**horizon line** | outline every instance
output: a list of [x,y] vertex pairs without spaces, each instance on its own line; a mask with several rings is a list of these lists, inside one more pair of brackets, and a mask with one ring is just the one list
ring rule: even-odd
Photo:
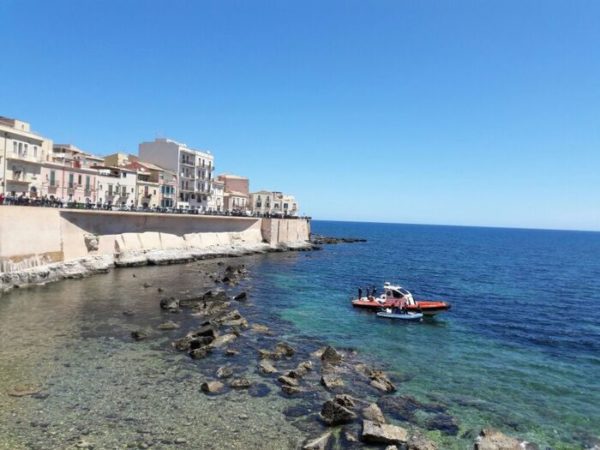
[[333,219],[320,219],[312,217],[312,221],[334,222],[355,223],[378,224],[405,225],[427,226],[438,227],[452,227],[475,228],[503,229],[516,230],[543,231],[564,231],[575,232],[596,233],[600,233],[600,229],[596,229],[554,228],[544,228],[520,226],[481,225],[455,224],[443,224],[421,223],[400,222],[382,221],[345,220]]

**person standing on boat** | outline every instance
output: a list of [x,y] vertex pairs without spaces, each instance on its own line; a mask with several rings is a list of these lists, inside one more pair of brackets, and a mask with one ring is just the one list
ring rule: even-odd
[[358,300],[361,300],[362,296],[362,288],[359,287],[358,290]]

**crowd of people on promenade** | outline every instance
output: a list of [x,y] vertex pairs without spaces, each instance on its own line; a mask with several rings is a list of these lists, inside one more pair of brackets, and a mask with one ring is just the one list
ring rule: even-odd
[[248,217],[270,218],[303,219],[310,219],[309,217],[301,216],[295,216],[284,214],[276,214],[253,212],[241,210],[219,211],[208,208],[204,208],[144,206],[135,206],[132,200],[129,205],[124,202],[119,204],[114,204],[111,202],[92,202],[88,200],[85,203],[72,201],[66,201],[57,197],[44,195],[40,196],[30,196],[25,192],[18,195],[17,194],[5,195],[0,192],[0,205],[8,205],[63,208],[129,212],[144,212],[172,214],[185,214]]

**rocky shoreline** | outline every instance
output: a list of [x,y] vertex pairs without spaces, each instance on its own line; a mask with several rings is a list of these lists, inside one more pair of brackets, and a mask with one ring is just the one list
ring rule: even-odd
[[227,257],[231,258],[257,254],[276,252],[317,250],[318,246],[306,241],[301,241],[273,246],[268,244],[243,244],[228,246],[217,246],[195,249],[136,251],[123,252],[115,255],[93,255],[88,257],[62,262],[45,264],[18,271],[0,273],[0,295],[16,288],[21,288],[69,279],[77,279],[86,277],[96,274],[105,273],[114,268],[150,265],[163,265],[178,264],[201,260]]
[[328,245],[344,243],[363,243],[368,241],[364,238],[344,237],[340,238],[336,237],[327,236],[311,233],[310,236],[310,242],[315,245]]
[[[400,394],[402,380],[394,380],[383,371],[365,362],[352,349],[336,349],[327,345],[299,351],[295,343],[277,338],[266,324],[252,323],[241,313],[253,296],[250,291],[236,289],[237,284],[246,278],[248,273],[245,265],[228,265],[220,261],[215,270],[203,275],[214,283],[212,289],[183,295],[165,295],[157,306],[162,312],[165,321],[155,329],[139,329],[132,331],[131,338],[136,341],[152,339],[162,332],[169,331],[174,338],[169,344],[174,351],[184,353],[206,374],[205,379],[198,387],[199,392],[212,397],[238,390],[246,390],[252,395],[260,396],[262,392],[279,391],[280,396],[290,400],[290,406],[283,411],[287,419],[307,436],[300,446],[304,449],[355,448],[375,448],[421,450],[434,450],[442,447],[426,436],[427,431],[435,430],[448,437],[455,436],[459,430],[456,419],[449,414],[447,406],[439,403],[423,403],[412,397]],[[514,438],[492,429],[484,429],[473,436],[473,450],[499,450],[538,449],[537,445]],[[248,364],[263,378],[259,381],[246,375]],[[192,319],[196,324],[193,328],[183,330],[180,324],[184,319]],[[220,363],[211,363],[213,358]]]

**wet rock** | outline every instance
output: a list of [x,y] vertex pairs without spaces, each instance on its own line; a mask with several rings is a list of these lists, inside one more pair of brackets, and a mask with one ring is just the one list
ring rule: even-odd
[[359,441],[357,435],[353,432],[349,430],[344,430],[344,431],[342,435],[343,439],[348,443],[356,443]]
[[365,407],[362,411],[363,418],[372,422],[381,424],[386,422],[385,418],[382,411],[377,404],[371,403],[369,406]]
[[269,359],[261,359],[259,363],[259,370],[264,374],[272,374],[277,372],[277,370]]
[[312,362],[308,361],[304,361],[304,362],[299,363],[296,368],[288,372],[287,375],[293,378],[300,379],[304,377],[308,372],[312,370]]
[[474,450],[521,450],[526,449],[529,444],[532,447],[537,447],[537,445],[522,441],[504,434],[497,430],[489,428],[484,428],[474,442]]
[[216,372],[216,376],[219,378],[228,378],[232,376],[233,374],[233,370],[231,367],[227,366],[223,366],[218,368]]
[[146,282],[144,284],[143,282],[143,287],[145,288],[149,288],[153,286],[150,283]]
[[163,323],[158,326],[158,329],[165,331],[178,329],[180,326],[176,323],[172,321],[168,321]]
[[390,380],[386,374],[382,371],[373,369],[365,364],[358,364],[355,368],[357,372],[370,379],[370,385],[375,388],[383,392],[390,393],[396,391],[396,387]]
[[196,337],[203,337],[205,336],[215,338],[219,335],[219,333],[216,327],[209,322],[205,322],[199,329],[190,334],[191,336]]
[[194,359],[202,359],[206,357],[210,354],[212,349],[209,347],[201,347],[191,350],[189,353],[190,357]]
[[236,389],[247,389],[251,386],[251,382],[246,378],[243,377],[232,380],[230,384],[230,387]]
[[382,444],[402,444],[406,443],[408,436],[406,429],[398,426],[387,424],[380,424],[367,420],[363,420],[363,428],[361,438],[362,441],[367,443]]
[[324,374],[321,378],[321,383],[326,389],[331,390],[344,386],[344,382],[343,379],[338,376],[334,374]]
[[407,450],[438,450],[437,445],[432,441],[426,438],[419,433],[415,433],[410,436],[407,445]]
[[246,292],[241,292],[233,297],[233,300],[238,301],[243,301],[247,300],[248,296]]
[[234,341],[237,337],[235,334],[227,334],[219,336],[210,343],[210,347],[217,348],[225,346]]
[[150,334],[148,330],[136,330],[131,332],[131,336],[134,340],[138,341],[146,339],[150,336]]
[[341,363],[342,359],[342,355],[336,350],[332,346],[328,346],[323,352],[320,358],[323,363],[327,364],[336,365]]
[[31,396],[40,393],[41,389],[40,387],[32,385],[17,385],[10,389],[7,394],[12,397],[20,397]]
[[397,446],[395,445],[390,445],[385,447],[385,450],[399,450]]
[[304,392],[304,390],[298,386],[295,386],[284,384],[281,386],[281,390],[285,393],[289,395],[300,394],[298,393]]
[[209,336],[204,336],[196,337],[189,335],[182,338],[176,340],[172,342],[172,346],[179,351],[183,351],[194,350],[209,345],[214,339]]
[[160,305],[161,309],[173,312],[179,310],[179,300],[174,297],[170,297],[168,298],[164,298],[160,300]]
[[332,432],[330,431],[318,437],[313,439],[308,440],[302,448],[304,450],[325,450],[330,441]]
[[76,448],[85,449],[93,449],[94,447],[95,446],[91,443],[87,441],[82,439],[75,445]]
[[247,328],[248,326],[248,322],[246,318],[240,317],[242,318],[221,322],[223,326],[235,327],[236,328]]
[[218,381],[211,381],[207,382],[203,382],[201,386],[201,390],[206,393],[216,393],[221,392],[224,388],[224,384]]
[[287,343],[285,342],[281,342],[275,345],[275,352],[280,354],[283,356],[288,357],[292,357],[295,353],[295,349]]
[[228,356],[235,356],[239,354],[240,352],[238,350],[230,348],[228,348],[227,350],[226,348],[225,355]]
[[281,384],[289,386],[299,386],[299,382],[297,379],[290,377],[282,375],[277,379]]
[[447,414],[443,413],[438,413],[432,417],[428,418],[425,424],[425,427],[430,430],[438,430],[445,434],[453,436],[457,434],[459,429],[458,425],[453,417]]
[[127,311],[123,311],[122,314],[126,316],[133,316],[135,313],[134,312],[130,310],[125,310]]
[[187,443],[187,440],[183,438],[179,437],[176,437],[173,442],[178,445],[184,444]]
[[320,415],[321,420],[330,426],[333,426],[351,422],[358,416],[350,409],[354,407],[354,403],[349,396],[338,395],[334,398],[325,402],[322,407]]
[[161,293],[165,290],[161,287],[158,287],[157,290],[157,292]]
[[262,333],[266,334],[270,332],[270,330],[267,326],[259,324],[252,324],[251,327],[252,330],[258,333]]

